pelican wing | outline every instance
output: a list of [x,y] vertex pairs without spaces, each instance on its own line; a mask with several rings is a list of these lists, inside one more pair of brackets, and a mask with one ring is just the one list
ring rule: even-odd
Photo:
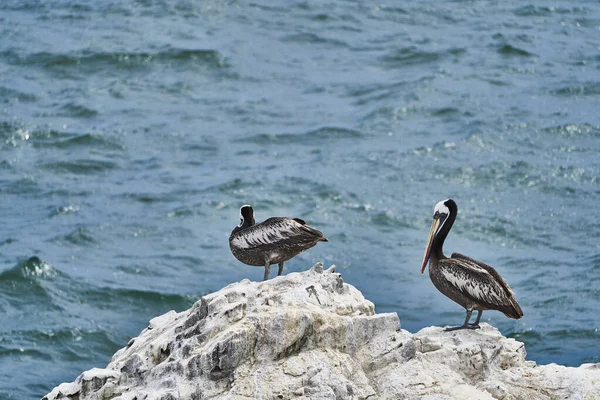
[[496,282],[502,286],[507,296],[515,296],[512,290],[508,284],[496,270],[491,266],[460,253],[453,253],[451,256],[452,259],[458,259],[463,260],[469,264],[473,264],[484,269],[494,278]]
[[451,256],[453,257],[440,260],[438,265],[446,281],[475,302],[482,304],[491,309],[496,309],[503,312],[508,315],[516,315],[512,318],[520,318],[522,312],[514,297],[512,290],[504,280],[492,267],[477,261],[469,257],[456,253]]
[[304,221],[288,218],[274,217],[268,219],[261,223],[252,226],[240,232],[232,237],[232,244],[240,248],[259,248],[275,246],[291,246],[300,245],[313,242],[324,239],[322,233],[317,230],[305,225]]

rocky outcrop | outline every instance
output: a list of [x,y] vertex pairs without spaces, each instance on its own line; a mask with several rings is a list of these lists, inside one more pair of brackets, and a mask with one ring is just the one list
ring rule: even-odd
[[397,313],[375,314],[373,304],[351,285],[345,284],[333,267],[326,271],[318,263],[309,272],[288,274],[265,282],[240,281],[199,299],[191,309],[178,313],[173,311],[153,319],[145,330],[115,354],[106,368],[86,371],[72,383],[63,383],[45,396],[44,400],[65,399],[173,400],[178,399],[413,399],[600,399],[600,364],[585,364],[578,368],[569,368],[553,364],[540,366],[525,360],[524,343],[504,337],[493,327],[484,323],[481,330],[445,332],[440,327],[430,327],[413,334],[401,329]]

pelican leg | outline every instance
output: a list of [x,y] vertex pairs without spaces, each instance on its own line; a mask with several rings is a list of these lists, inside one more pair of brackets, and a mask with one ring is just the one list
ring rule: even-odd
[[284,266],[284,262],[280,262],[278,265],[279,269],[278,272],[278,276],[282,275]]
[[270,264],[269,260],[266,260],[265,263],[265,269],[264,278],[263,280],[265,281],[269,279],[270,268]]
[[469,329],[470,327],[468,323],[470,319],[472,314],[472,310],[466,310],[466,317],[463,325],[461,326],[446,328],[445,327],[444,331],[451,331],[463,329]]
[[473,324],[469,324],[469,329],[478,329],[480,328],[479,324],[481,316],[483,311],[482,310],[478,310],[477,309],[478,313],[476,320]]

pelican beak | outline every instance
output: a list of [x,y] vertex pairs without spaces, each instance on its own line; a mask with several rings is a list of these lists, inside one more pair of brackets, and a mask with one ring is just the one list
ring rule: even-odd
[[420,272],[423,274],[429,260],[432,243],[435,237],[435,235],[440,224],[440,219],[438,218],[434,218],[428,238],[427,244],[422,265]]

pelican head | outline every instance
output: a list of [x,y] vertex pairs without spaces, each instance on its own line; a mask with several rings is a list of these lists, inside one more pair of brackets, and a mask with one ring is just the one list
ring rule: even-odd
[[240,227],[245,223],[243,222],[247,222],[248,226],[251,226],[255,224],[253,208],[249,205],[243,205],[240,209],[240,223],[239,227]]
[[423,274],[428,262],[430,257],[430,253],[433,242],[435,238],[448,218],[450,214],[450,208],[456,209],[456,205],[454,201],[449,199],[438,202],[434,208],[433,220],[429,235],[422,265],[420,273]]

